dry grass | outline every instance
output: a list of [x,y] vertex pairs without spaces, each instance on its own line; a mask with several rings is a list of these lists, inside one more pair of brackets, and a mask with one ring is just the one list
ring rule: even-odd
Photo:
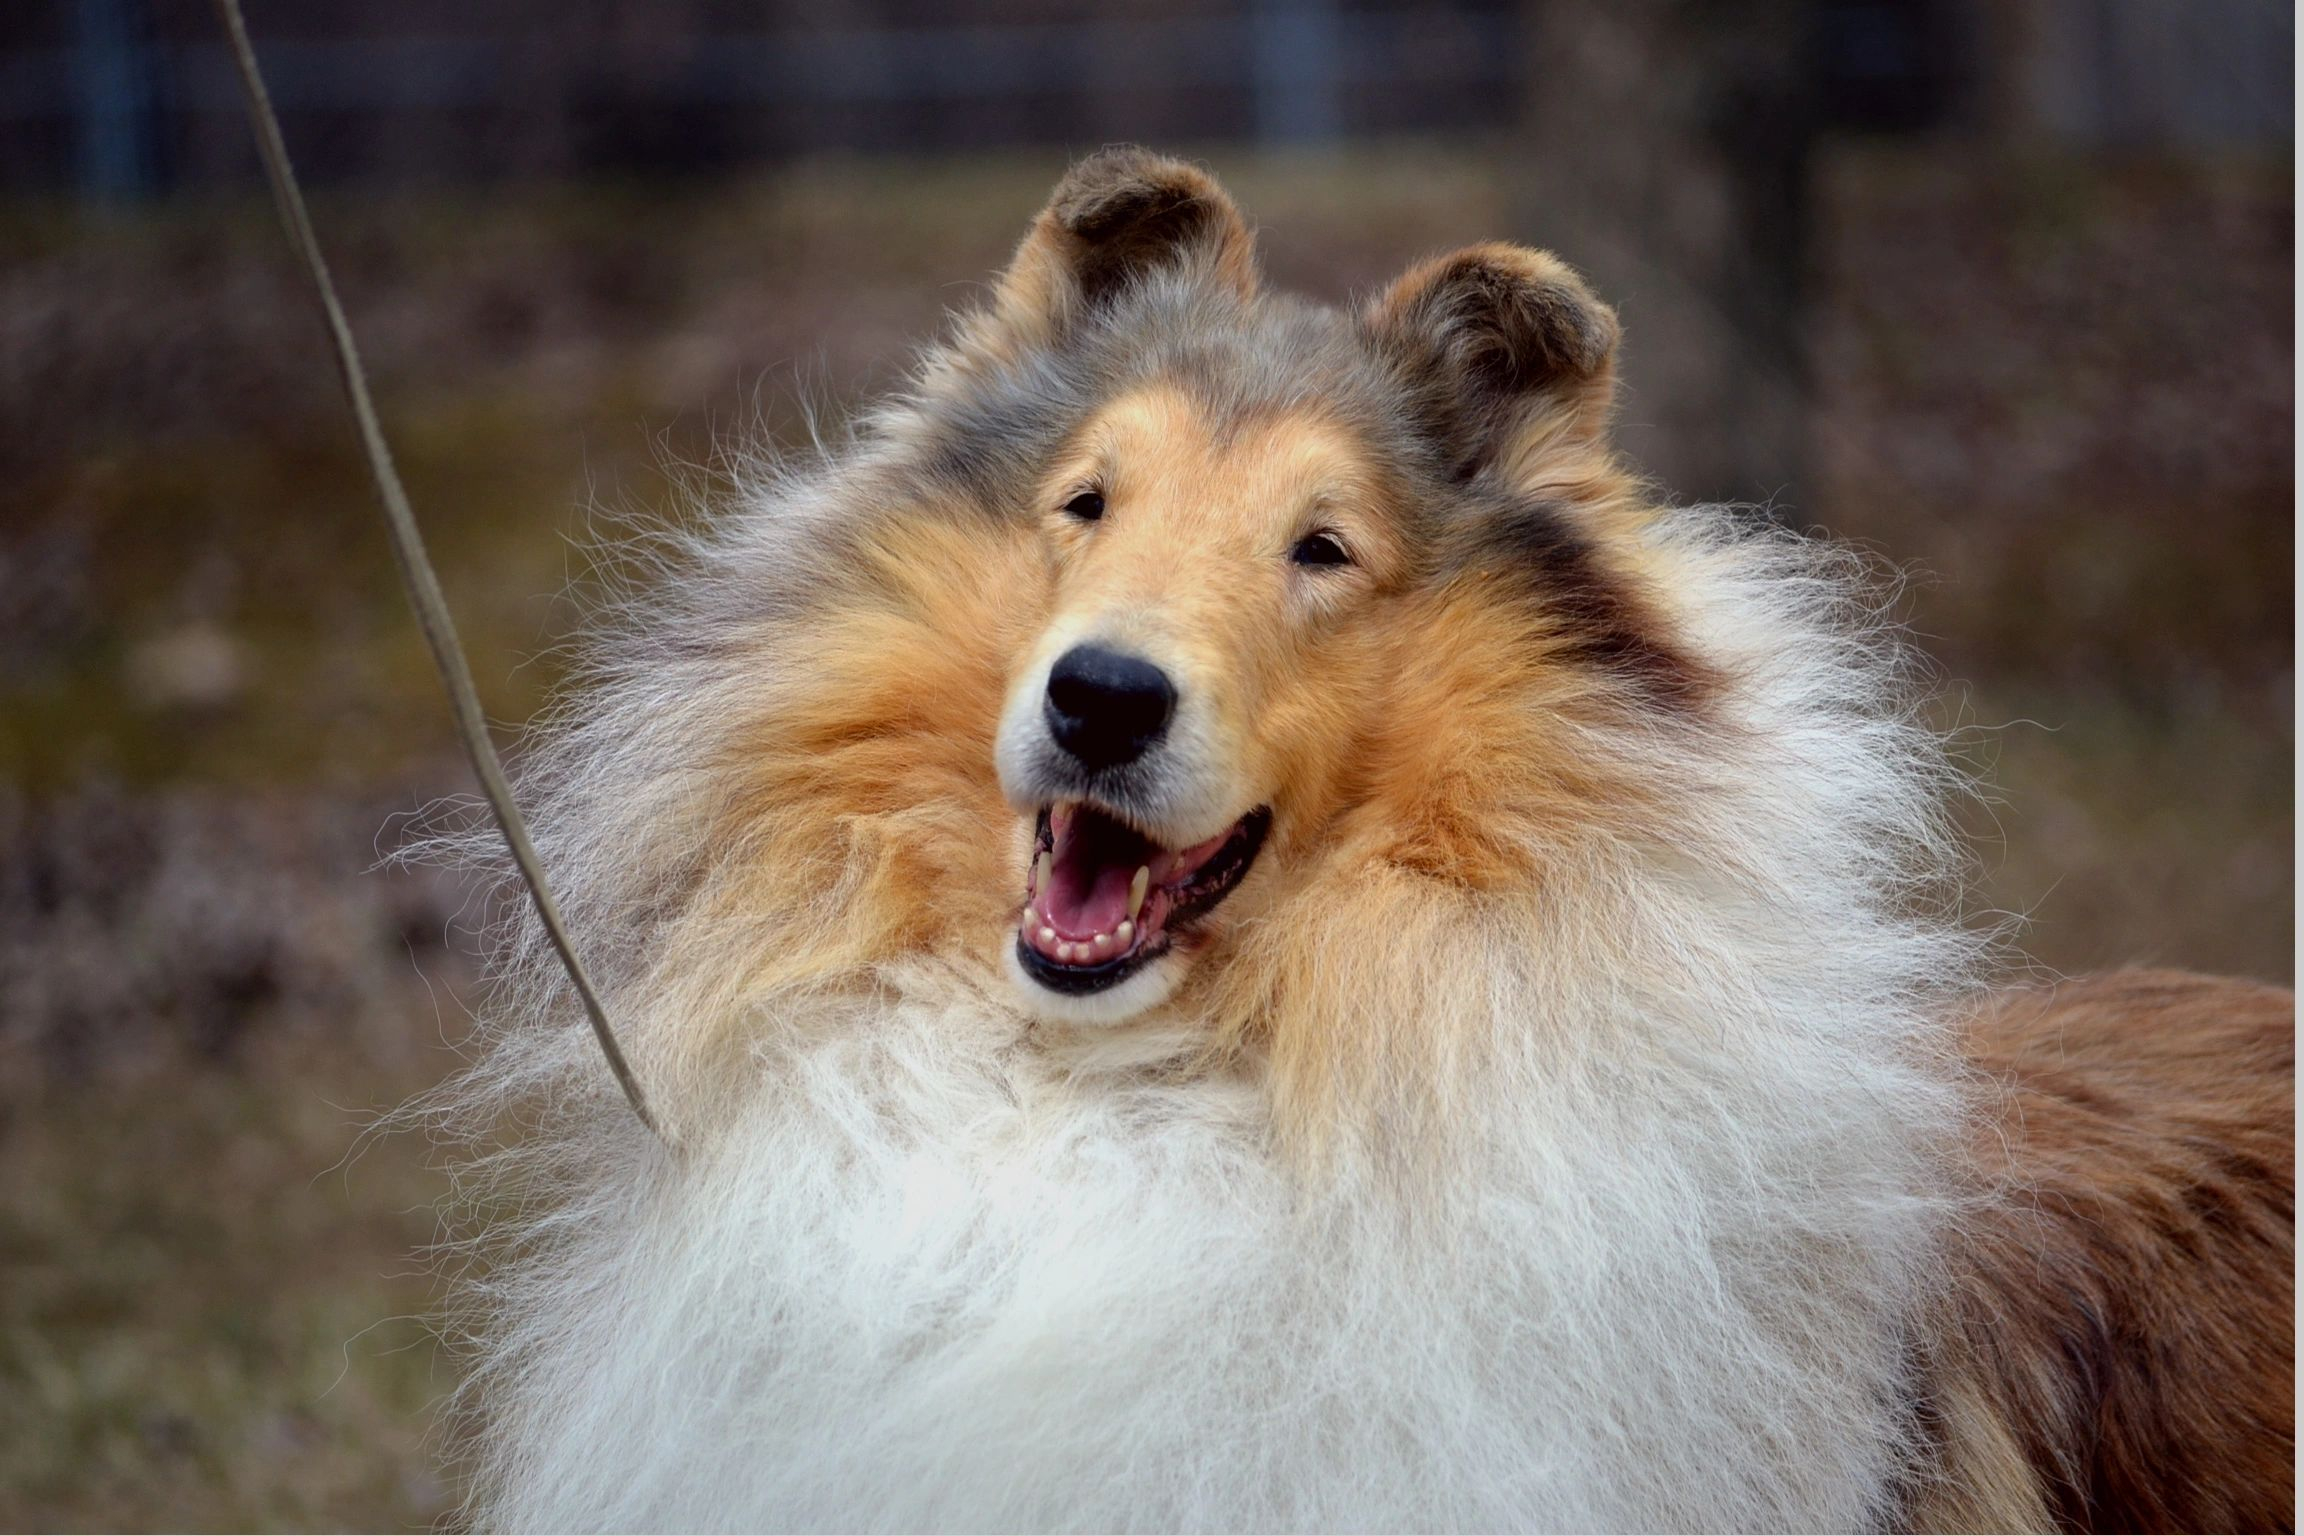
[[453,1380],[418,1318],[430,1293],[412,1252],[430,1236],[431,1181],[399,1150],[336,1169],[359,1120],[392,1093],[421,1086],[403,1063],[384,1065],[334,1044],[298,1050],[267,1042],[225,1071],[209,1060],[155,1062],[147,1073],[60,1085],[9,1105],[0,1147],[11,1175],[0,1201],[0,1382],[0,1527],[12,1529],[385,1529],[430,1525],[448,1501],[426,1451],[431,1403]]
[[[425,1439],[454,1368],[412,1320],[429,1292],[416,1260],[440,1186],[422,1145],[387,1140],[340,1169],[362,1123],[446,1071],[470,960],[438,942],[456,892],[369,869],[386,811],[462,785],[429,673],[404,617],[307,310],[264,210],[249,204],[110,226],[32,217],[0,224],[0,453],[13,496],[0,543],[0,1159],[0,1527],[387,1527],[432,1521],[448,1499]],[[2138,958],[2288,978],[2291,924],[2289,191],[2285,167],[1946,167],[1924,156],[1854,153],[1826,168],[1817,314],[1818,483],[1800,513],[1922,568],[1914,619],[1946,662],[1960,719],[2001,728],[1978,744],[1998,789],[1983,847],[1986,903],[2030,914],[2032,952],[2066,970]],[[705,196],[598,194],[328,204],[319,212],[493,712],[524,719],[550,685],[585,508],[658,502],[663,458],[696,459],[732,423],[796,436],[795,385],[824,401],[885,380],[965,278],[991,272],[1050,177],[1039,157],[947,167],[825,167]],[[1339,165],[1217,164],[1265,227],[1276,276],[1330,294],[1378,282],[1419,253],[1509,228],[1492,155],[1421,151]]]
[[432,1402],[455,1378],[420,1320],[432,1292],[421,1258],[439,1189],[422,1145],[406,1135],[360,1146],[362,1131],[448,1070],[473,967],[440,939],[457,891],[419,874],[369,874],[378,808],[282,794],[266,801],[170,790],[133,797],[83,793],[27,810],[0,800],[0,1165],[0,1383],[0,1528],[386,1528],[432,1522],[447,1501],[426,1449]]

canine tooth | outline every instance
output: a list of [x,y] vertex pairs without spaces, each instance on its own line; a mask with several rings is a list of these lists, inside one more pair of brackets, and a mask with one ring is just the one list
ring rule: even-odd
[[1140,914],[1150,883],[1150,871],[1148,866],[1140,866],[1133,877],[1130,891],[1128,912],[1131,921]]
[[1033,883],[1036,890],[1045,888],[1049,880],[1052,869],[1052,855],[1044,850],[1037,857],[1033,872]]
[[1047,949],[1054,945],[1056,936],[1052,927],[1044,925],[1038,929],[1036,937],[1041,947]]
[[1117,927],[1114,933],[1114,937],[1118,945],[1124,949],[1134,942],[1135,926],[1132,920],[1123,920]]

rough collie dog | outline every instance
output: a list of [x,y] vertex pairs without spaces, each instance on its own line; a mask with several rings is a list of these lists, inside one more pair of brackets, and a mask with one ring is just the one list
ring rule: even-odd
[[451,1099],[468,1124],[517,1124],[474,1169],[494,1216],[471,1280],[474,1521],[528,1528],[1802,1529],[2279,1526],[2290,1520],[2291,1000],[2270,990],[2157,974],[1990,996],[1981,943],[1958,923],[1946,762],[1852,557],[1720,511],[1660,506],[1611,454],[1613,315],[1554,257],[1497,243],[1434,259],[1344,311],[1265,291],[1242,216],[1203,172],[1116,150],[1071,172],[994,288],[838,452],[763,476],[608,620],[594,666],[529,760],[540,839],[671,1141],[660,1145],[625,1109],[532,931],[511,932],[484,1056]]

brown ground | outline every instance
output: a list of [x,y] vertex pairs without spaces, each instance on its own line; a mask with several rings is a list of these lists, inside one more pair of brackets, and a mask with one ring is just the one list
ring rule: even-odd
[[[455,1372],[416,1322],[438,1178],[413,1137],[354,1147],[361,1126],[449,1068],[473,966],[442,934],[460,894],[438,878],[373,870],[392,812],[465,787],[431,677],[405,617],[311,317],[266,211],[250,204],[109,223],[40,215],[0,220],[0,636],[0,1251],[0,1527],[386,1527],[429,1522],[445,1505],[428,1408]],[[1998,800],[1981,846],[1983,905],[2029,914],[2029,952],[2066,970],[2132,959],[2291,977],[2291,211],[2287,165],[2095,165],[1841,151],[1822,178],[1814,483],[1795,512],[1916,567],[1913,618],[1948,671],[1947,719],[1972,724]],[[905,341],[1000,260],[1055,171],[1038,157],[928,168],[837,166],[710,192],[328,201],[317,210],[492,711],[517,722],[549,688],[588,507],[650,506],[719,429],[800,430],[795,394],[836,403],[898,370]],[[1325,292],[1368,286],[1428,250],[1510,230],[1487,151],[1400,151],[1338,167],[1215,161],[1263,229],[1276,277]]]

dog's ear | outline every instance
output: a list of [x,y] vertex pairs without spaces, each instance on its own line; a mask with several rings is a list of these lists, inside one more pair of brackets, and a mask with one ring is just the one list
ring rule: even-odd
[[1615,353],[1620,333],[1616,316],[1567,265],[1547,252],[1491,242],[1466,248],[1413,267],[1371,303],[1361,317],[1366,333],[1410,383],[1435,434],[1443,440],[1459,472],[1469,475],[1491,463],[1563,441],[1591,444],[1603,434],[1613,399]]
[[1079,162],[1060,182],[997,286],[996,322],[1012,336],[1030,343],[1051,339],[1143,276],[1164,269],[1194,269],[1247,298],[1257,286],[1252,236],[1237,208],[1212,177],[1192,165],[1133,147],[1114,147]]

